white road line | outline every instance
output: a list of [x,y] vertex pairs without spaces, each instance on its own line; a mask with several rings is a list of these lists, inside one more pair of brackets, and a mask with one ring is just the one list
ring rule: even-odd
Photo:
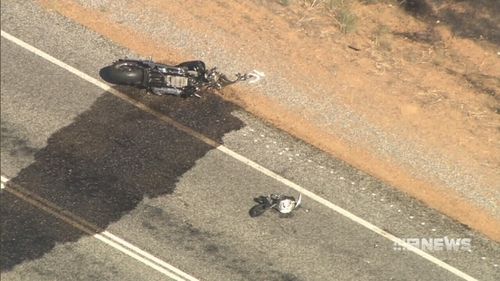
[[230,149],[203,135],[177,122],[171,118],[146,106],[146,105],[136,101],[106,84],[72,67],[42,51],[9,34],[1,30],[1,36],[45,59],[65,69],[83,79],[135,106],[153,115],[172,126],[190,135],[228,155],[266,175],[298,191],[321,204],[333,210],[355,222],[376,233],[444,269],[465,280],[472,281],[477,281],[477,279],[425,252],[405,242],[399,238],[389,233],[367,221],[338,206],[291,181],[277,174]]
[[178,281],[199,281],[196,278],[171,265],[147,252],[107,231],[105,231],[64,209],[28,191],[17,185],[12,188],[7,188],[8,178],[1,176],[1,182],[6,191],[40,209],[84,232],[92,236],[102,242],[146,265],[171,278]]

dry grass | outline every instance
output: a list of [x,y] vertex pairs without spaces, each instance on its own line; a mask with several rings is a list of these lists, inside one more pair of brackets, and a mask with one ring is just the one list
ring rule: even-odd
[[291,1],[292,0],[279,0],[279,3],[284,6],[289,6]]
[[358,20],[355,14],[351,12],[348,8],[342,8],[336,15],[336,17],[340,24],[340,28],[343,33],[350,33],[356,31],[357,26],[357,22]]
[[343,34],[350,33],[356,31],[358,22],[358,18],[355,13],[351,11],[351,5],[354,0],[278,0],[278,3],[284,6],[289,6],[293,4],[300,5],[305,9],[309,11],[313,9],[323,9],[327,11],[332,15],[332,19],[335,24]]

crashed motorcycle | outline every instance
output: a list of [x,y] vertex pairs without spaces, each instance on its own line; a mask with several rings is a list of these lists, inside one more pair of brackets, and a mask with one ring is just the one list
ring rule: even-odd
[[252,207],[249,211],[249,215],[252,217],[256,217],[262,215],[265,211],[270,209],[274,209],[283,214],[287,214],[290,213],[300,205],[302,197],[300,193],[297,200],[292,196],[288,196],[280,194],[272,194],[265,196],[260,196],[253,199],[258,204]]
[[120,85],[131,86],[142,89],[157,95],[171,95],[183,97],[189,97],[193,96],[200,97],[199,93],[205,89],[220,89],[231,84],[249,79],[252,75],[236,73],[236,78],[232,80],[222,73],[219,72],[215,67],[207,70],[204,61],[189,61],[176,65],[170,65],[158,63],[148,60],[119,59],[110,65],[101,69],[99,73],[102,79],[111,84]]

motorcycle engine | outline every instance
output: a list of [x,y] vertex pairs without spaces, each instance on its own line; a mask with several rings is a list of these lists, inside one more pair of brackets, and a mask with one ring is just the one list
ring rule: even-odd
[[180,76],[165,75],[165,83],[166,83],[168,87],[183,88],[189,85],[189,81],[188,78]]

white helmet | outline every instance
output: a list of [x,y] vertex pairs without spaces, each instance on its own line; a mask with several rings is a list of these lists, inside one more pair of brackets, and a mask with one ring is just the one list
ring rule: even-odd
[[301,199],[301,194],[299,194],[299,197],[297,201],[295,201],[293,197],[288,197],[279,201],[278,206],[277,205],[279,213],[289,213],[293,210],[300,205]]

